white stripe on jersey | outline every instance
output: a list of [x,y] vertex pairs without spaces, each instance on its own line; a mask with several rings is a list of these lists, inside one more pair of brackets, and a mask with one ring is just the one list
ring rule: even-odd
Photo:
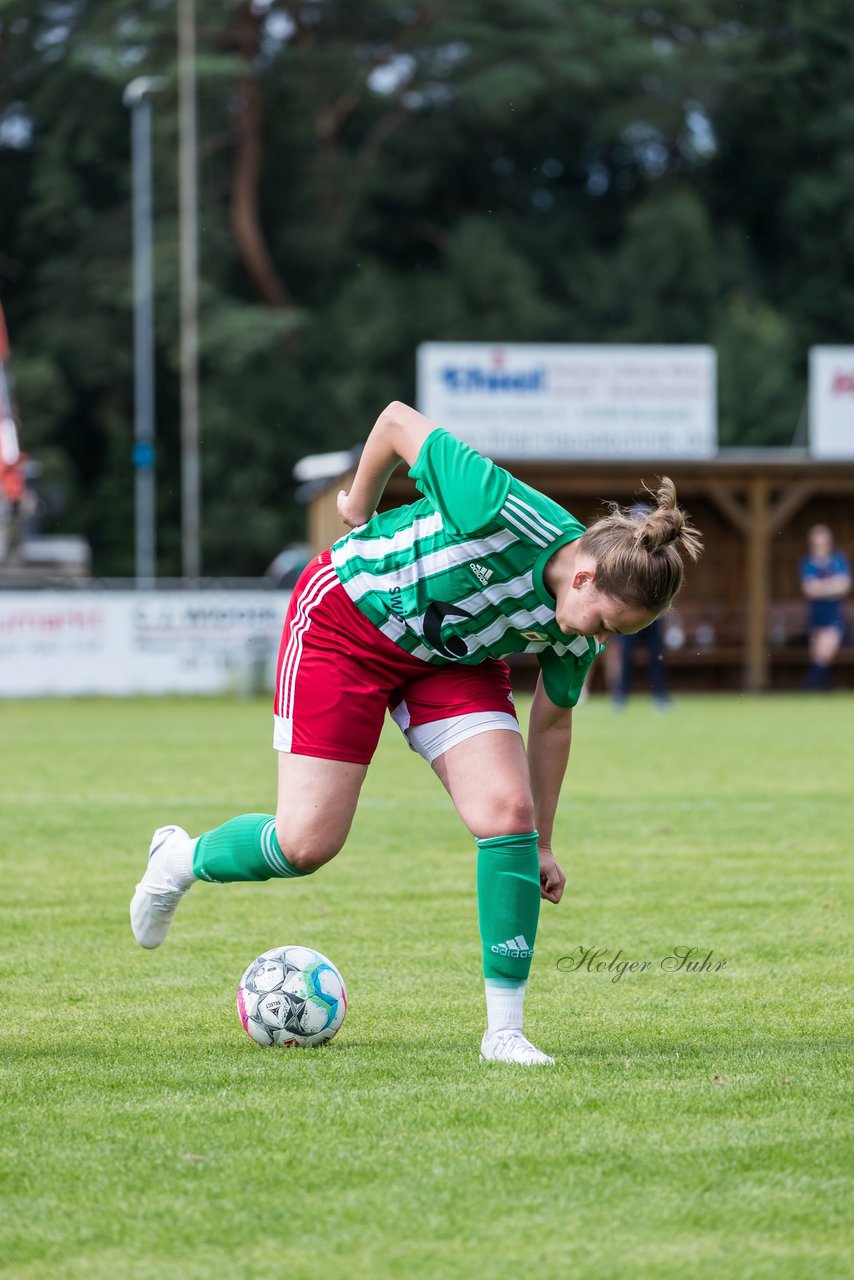
[[531,522],[539,526],[540,531],[544,531],[551,535],[550,541],[560,536],[564,531],[547,520],[537,509],[517,495],[511,492],[507,495],[506,504],[515,508],[521,516],[528,516]]
[[[344,580],[342,584],[350,597],[355,603],[370,591],[386,594],[394,587],[405,587],[465,563],[501,551],[519,540],[517,536],[508,530],[502,530],[486,537],[440,548],[396,570],[381,574],[364,570]],[[343,568],[347,563],[346,542],[340,545],[336,564]]]
[[499,605],[504,599],[511,598],[516,599],[522,596],[533,593],[533,574],[530,569],[513,578],[502,582],[494,583],[473,591],[468,597],[464,597],[459,603],[464,607],[472,607],[476,613],[484,606],[478,602],[485,600],[494,605]]
[[[476,613],[482,611],[484,600],[496,607],[507,598],[516,599],[534,593],[532,570],[528,570],[524,573],[504,582],[489,585],[473,592],[459,602],[464,607],[470,607]],[[544,625],[555,621],[554,610],[539,602],[534,608],[528,611],[532,619],[536,619],[537,625]]]
[[[541,628],[555,622],[554,611],[544,604],[540,603],[533,609],[518,610],[511,614],[495,619],[487,629],[476,634],[487,645],[500,638],[511,626],[520,631]],[[515,599],[533,592],[533,571],[527,572],[505,582],[488,586],[472,593],[459,602],[461,607],[467,609],[476,615],[483,610],[483,600],[494,606],[509,598]],[[569,651],[570,645],[548,638],[542,642],[529,642],[526,651],[536,652],[550,646],[560,657]]]
[[[406,624],[394,614],[390,614],[386,620],[377,627],[400,648],[407,648],[401,644],[401,639],[407,632],[421,634],[421,619],[417,617],[407,620]],[[437,655],[434,651],[419,643],[408,651],[415,657],[428,662]]]
[[512,505],[509,498],[502,509],[501,514],[507,523],[522,531],[529,540],[542,547],[546,547],[555,539],[537,524],[528,513]]
[[[479,591],[473,591],[460,602],[463,609],[470,608],[471,612],[479,613],[483,606],[480,602],[485,599],[491,604],[501,604],[502,600],[519,598],[520,595],[530,595],[534,590],[534,572],[529,570],[505,582],[497,582],[492,586],[485,586]],[[554,610],[546,604],[538,604],[535,608],[511,614],[511,618],[525,617],[530,619],[524,623],[524,631],[546,626],[554,621]],[[562,655],[569,652],[571,646],[559,640],[547,640],[548,648],[554,649],[554,653]],[[528,653],[535,653],[534,649],[529,649]],[[523,626],[519,625],[520,632]]]
[[328,591],[340,583],[332,565],[321,571],[301,596],[291,627],[291,632],[288,643],[282,662],[276,704],[279,715],[286,719],[292,719],[292,690],[302,651],[303,637],[310,624],[310,615],[312,610]]
[[430,536],[442,531],[444,527],[441,513],[435,512],[428,516],[415,519],[412,524],[400,529],[390,536],[359,535],[358,531],[348,535],[345,545],[332,549],[332,563],[337,566],[345,564],[350,556],[344,553],[351,548],[363,559],[376,559],[411,548],[417,539]]
[[[520,631],[542,629],[555,621],[554,612],[545,605],[539,603],[534,609],[520,608],[511,613],[495,615],[489,625],[467,635],[466,640],[475,643],[475,649],[481,646],[486,647],[497,641],[512,628]],[[473,592],[458,602],[461,609],[466,609],[475,617],[484,611],[485,605],[496,605],[502,600],[526,594],[532,590],[532,574],[528,572],[510,581]],[[565,655],[571,646],[547,637],[540,641],[528,641],[524,651],[534,653],[550,647],[559,656]],[[407,619],[406,627],[423,636],[423,616],[414,616]],[[403,629],[384,627],[385,633],[396,642]],[[417,656],[432,655],[434,650],[418,649]],[[580,652],[587,653],[587,640],[582,640],[583,648]],[[578,644],[578,637],[573,643]]]
[[[543,622],[538,622],[536,614],[527,610],[520,610],[508,615],[499,615],[486,627],[469,636],[468,639],[474,640],[486,647],[498,641],[504,634],[512,629],[519,631],[527,630],[542,626]],[[543,642],[531,641],[526,643],[526,651],[535,652],[542,648],[553,647],[551,641],[546,637]]]

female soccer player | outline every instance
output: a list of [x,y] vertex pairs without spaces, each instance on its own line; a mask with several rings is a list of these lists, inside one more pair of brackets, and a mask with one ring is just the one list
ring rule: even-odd
[[[430,763],[476,841],[478,910],[488,1015],[480,1052],[483,1059],[534,1065],[554,1062],[522,1035],[523,1005],[542,897],[557,904],[566,882],[552,850],[552,827],[570,747],[572,712],[593,658],[613,635],[634,633],[667,609],[683,582],[682,552],[695,560],[701,540],[676,505],[673,482],[662,480],[654,509],[637,520],[616,507],[587,530],[566,511],[404,404],[392,403],[380,415],[368,438],[350,492],[338,494],[338,513],[352,531],[307,566],[291,598],[279,651],[273,743],[279,754],[277,815],[245,814],[194,840],[177,825],[160,828],[151,842],[148,866],[131,903],[132,932],[144,948],[162,944],[180,898],[198,880],[220,883],[306,876],[336,856],[346,840],[387,707],[414,749]],[[515,714],[504,654],[536,652],[541,668],[531,710],[527,754]],[[424,499],[377,516],[374,511],[390,474],[403,459]]]
[[851,590],[851,572],[848,560],[844,553],[834,549],[833,536],[827,525],[817,524],[810,528],[808,535],[808,555],[802,559],[800,569],[801,590],[809,602],[808,613],[810,664],[804,680],[804,688],[811,690],[829,689],[831,685],[831,667],[842,642],[844,631],[843,601]]

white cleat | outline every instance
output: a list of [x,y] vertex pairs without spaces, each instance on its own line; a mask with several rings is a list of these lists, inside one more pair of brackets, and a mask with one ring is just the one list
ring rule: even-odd
[[154,949],[164,941],[179,902],[195,881],[191,874],[187,877],[187,870],[191,865],[194,842],[185,830],[177,826],[166,826],[155,831],[151,841],[147,869],[135,892],[130,905],[130,915],[133,934],[138,943],[145,948]]
[[481,1048],[481,1060],[515,1063],[525,1065],[554,1065],[555,1059],[537,1049],[519,1030],[508,1029],[496,1032],[491,1035],[488,1031],[484,1033]]

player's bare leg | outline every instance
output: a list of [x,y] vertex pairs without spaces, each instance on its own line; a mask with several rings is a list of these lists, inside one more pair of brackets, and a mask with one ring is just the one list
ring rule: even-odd
[[276,834],[281,849],[290,864],[304,873],[312,872],[332,859],[342,848],[349,833],[368,766],[359,764],[280,752],[278,756],[278,795],[276,813]]
[[163,943],[180,900],[198,879],[216,883],[261,881],[273,878],[298,878],[311,873],[337,855],[349,832],[367,766],[280,753],[278,767],[279,790],[276,814],[245,814],[194,840],[179,826],[159,828],[152,839],[147,867],[131,902],[131,924],[137,942],[150,950]]

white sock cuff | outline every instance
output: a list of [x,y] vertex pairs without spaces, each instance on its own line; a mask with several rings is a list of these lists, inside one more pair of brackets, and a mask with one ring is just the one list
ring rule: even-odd
[[151,859],[145,878],[146,882],[154,892],[186,891],[196,880],[193,871],[194,853],[199,838],[173,839],[167,849],[158,851]]
[[193,865],[196,846],[198,842],[198,837],[189,840],[184,848],[178,851],[173,863],[176,874],[188,886],[195,882],[196,878],[193,873]]
[[527,983],[523,982],[512,986],[486,979],[485,986],[487,1013],[487,1029],[489,1034],[504,1030],[522,1030],[524,1001]]

